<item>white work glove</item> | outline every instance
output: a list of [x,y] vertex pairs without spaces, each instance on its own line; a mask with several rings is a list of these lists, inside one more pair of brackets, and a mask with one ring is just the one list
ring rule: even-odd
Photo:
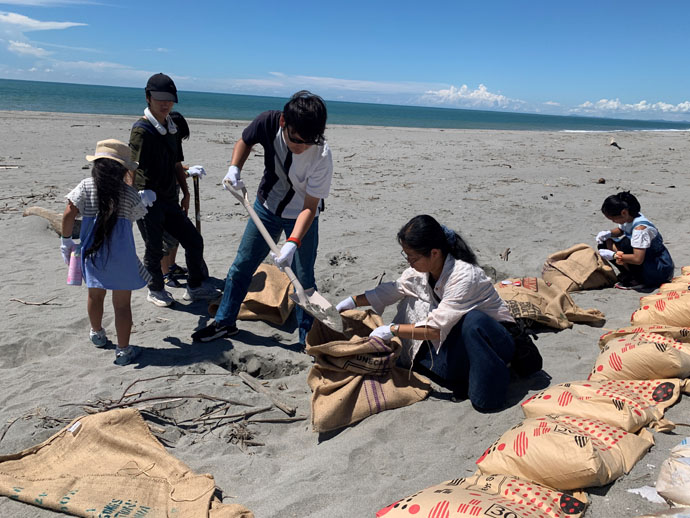
[[224,188],[227,189],[225,181],[227,181],[231,184],[234,189],[240,191],[245,187],[243,181],[240,179],[241,171],[237,166],[231,165],[228,170],[228,172],[224,178],[223,185]]
[[336,305],[336,309],[338,312],[342,312],[346,310],[348,310],[355,309],[357,306],[355,301],[353,297],[349,297],[343,300]]
[[599,249],[598,251],[600,256],[604,259],[609,261],[613,260],[615,256],[615,252],[613,250],[605,249]]
[[602,244],[606,242],[606,240],[612,237],[611,231],[605,230],[601,231],[597,234],[596,239],[597,244]]
[[198,177],[200,178],[206,175],[205,169],[200,165],[194,165],[187,170],[188,175],[192,177]]
[[369,337],[377,337],[386,342],[391,341],[393,334],[390,328],[390,324],[377,327],[375,330],[370,333]]
[[71,253],[76,247],[76,245],[72,239],[68,237],[61,237],[61,253],[65,264],[69,265]]
[[291,266],[294,255],[297,249],[297,245],[291,241],[287,241],[282,247],[280,251],[280,255],[276,256],[272,251],[271,256],[273,259],[276,266],[282,271],[284,271],[284,268]]
[[148,189],[144,190],[140,190],[139,193],[141,200],[145,207],[151,207],[156,200],[157,196],[155,192],[151,190]]

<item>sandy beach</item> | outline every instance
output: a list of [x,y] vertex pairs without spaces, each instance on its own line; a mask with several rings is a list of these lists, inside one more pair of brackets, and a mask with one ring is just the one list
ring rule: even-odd
[[[232,411],[263,407],[268,403],[227,369],[247,366],[306,419],[294,422],[267,422],[183,432],[166,421],[149,422],[170,452],[197,472],[212,474],[227,503],[243,504],[258,517],[374,517],[377,510],[428,486],[473,474],[477,457],[498,437],[524,417],[518,403],[549,384],[586,379],[598,353],[597,338],[607,330],[628,325],[641,293],[612,289],[573,293],[579,307],[600,309],[607,317],[603,329],[577,324],[565,331],[540,334],[537,343],[544,359],[544,372],[511,385],[508,409],[492,414],[478,414],[468,401],[453,403],[442,389],[413,406],[381,413],[338,432],[320,435],[312,431],[309,420],[310,391],[305,381],[312,359],[299,351],[296,331],[288,324],[279,328],[262,322],[239,322],[239,335],[206,344],[191,344],[191,332],[208,321],[206,304],[183,301],[181,289],[171,290],[177,301],[173,308],[158,308],[147,302],[145,289],[132,293],[133,343],[144,351],[133,366],[115,367],[113,349],[97,350],[89,343],[85,288],[65,285],[67,271],[60,254],[58,237],[39,216],[21,217],[25,207],[38,206],[62,212],[66,194],[90,173],[84,156],[93,152],[97,140],[113,137],[127,142],[134,117],[0,111],[0,241],[3,245],[0,342],[0,454],[16,453],[46,439],[83,412],[83,403],[117,402],[126,390],[147,396],[212,395],[248,404]],[[336,170],[321,222],[316,274],[319,291],[333,303],[396,277],[406,266],[395,238],[398,228],[415,214],[428,213],[462,234],[477,253],[480,264],[495,269],[497,281],[509,277],[540,276],[546,255],[582,242],[593,244],[597,231],[613,227],[599,211],[605,196],[629,189],[641,202],[642,212],[658,226],[677,266],[690,265],[685,208],[689,191],[690,149],[687,132],[580,133],[420,129],[329,125],[327,132]],[[247,219],[244,209],[220,185],[245,122],[190,119],[191,139],[184,144],[185,164],[203,164],[208,174],[201,182],[202,231],[206,261],[215,284],[221,288]],[[607,487],[589,489],[589,518],[636,515],[666,508],[627,491],[655,483],[661,462],[688,431],[680,426],[673,434],[655,433],[656,444],[631,472]],[[199,398],[148,404],[181,422],[198,416],[210,403]],[[59,514],[0,497],[0,517],[41,518]],[[243,171],[243,180],[253,194],[263,171],[262,149],[257,146]],[[677,423],[689,422],[690,402],[685,398],[665,415]],[[112,306],[107,298],[104,323],[110,339],[115,339]],[[261,414],[262,419],[286,417],[276,409]],[[143,241],[135,228],[138,253],[143,256]],[[511,251],[507,262],[498,257],[508,247]],[[383,319],[388,323],[395,310],[389,308]],[[622,149],[608,145],[613,135]]]

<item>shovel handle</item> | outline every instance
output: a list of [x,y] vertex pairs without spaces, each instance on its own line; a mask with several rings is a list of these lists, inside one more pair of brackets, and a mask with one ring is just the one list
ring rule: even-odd
[[[229,181],[225,180],[223,182],[227,190],[240,201],[247,211],[249,215],[273,253],[279,256],[280,250],[270,235],[249,201],[247,191],[245,187],[242,188],[241,193],[232,186]],[[284,270],[295,289],[296,293],[301,305],[307,305],[308,301],[307,297],[301,284],[294,273],[291,268],[286,266]]]
[[200,201],[199,176],[195,175],[193,177],[193,184],[195,199],[195,218],[196,228],[199,233],[201,233],[201,224]]

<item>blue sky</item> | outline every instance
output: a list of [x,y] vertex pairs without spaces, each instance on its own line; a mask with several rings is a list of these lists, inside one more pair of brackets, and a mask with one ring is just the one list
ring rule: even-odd
[[690,120],[690,29],[690,3],[680,0],[659,2],[590,0],[571,2],[533,0],[455,1],[276,1],[141,1],[19,0],[0,2],[0,78],[143,87],[150,74],[162,71],[172,76],[180,90],[285,96],[305,87],[330,100],[468,108],[555,114],[572,114],[645,119]]

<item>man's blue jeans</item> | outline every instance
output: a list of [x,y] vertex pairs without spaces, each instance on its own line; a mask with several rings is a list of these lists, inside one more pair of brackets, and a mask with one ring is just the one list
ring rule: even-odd
[[[251,218],[246,227],[235,258],[227,274],[222,300],[214,320],[220,324],[234,326],[242,303],[247,294],[252,277],[259,266],[271,250]],[[314,269],[318,244],[318,218],[315,218],[294,256],[292,269],[305,290],[315,288]],[[273,239],[277,242],[282,231],[289,237],[297,220],[278,217],[265,208],[257,199],[254,204],[254,209]],[[305,336],[313,324],[313,317],[298,306],[296,312],[299,329],[300,342],[304,343]]]
[[476,309],[466,314],[452,329],[437,354],[424,343],[416,356],[415,361],[445,380],[456,393],[466,395],[475,407],[484,410],[498,409],[504,405],[511,374],[507,365],[512,359],[515,347],[513,338],[507,329],[500,323],[488,315]]

